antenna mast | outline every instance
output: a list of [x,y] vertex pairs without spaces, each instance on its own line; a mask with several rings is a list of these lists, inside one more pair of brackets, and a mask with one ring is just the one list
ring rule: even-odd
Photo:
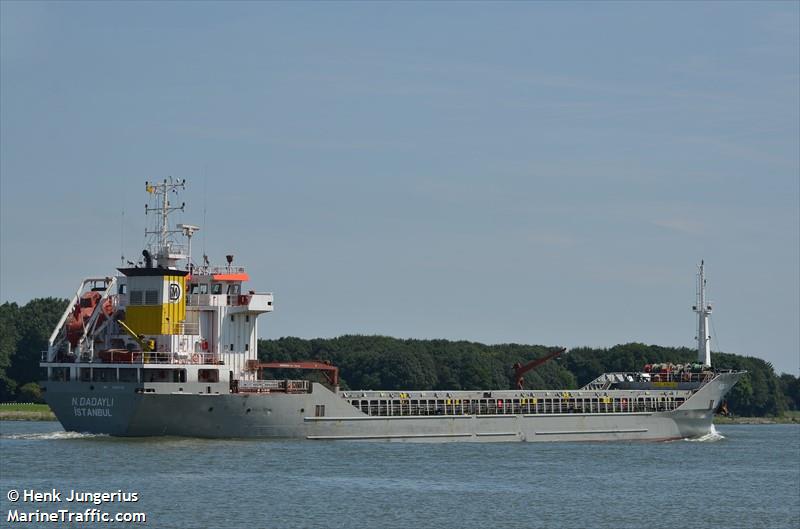
[[709,333],[709,317],[712,312],[712,308],[711,304],[707,302],[705,293],[706,281],[704,271],[704,262],[702,259],[699,268],[697,283],[697,304],[692,308],[698,315],[698,329],[697,340],[698,362],[709,367],[711,366],[711,337]]
[[183,211],[185,207],[185,202],[178,206],[171,206],[169,199],[169,192],[178,193],[178,189],[185,189],[185,179],[178,181],[170,177],[158,183],[152,183],[146,182],[146,191],[155,196],[155,206],[145,204],[145,214],[157,213],[157,218],[152,230],[145,230],[145,235],[154,236],[150,246],[150,253],[154,255],[160,267],[169,268],[175,268],[176,260],[188,258],[183,248],[175,244],[171,239],[172,234],[184,233],[182,229],[170,230],[168,220],[170,213],[177,211]]

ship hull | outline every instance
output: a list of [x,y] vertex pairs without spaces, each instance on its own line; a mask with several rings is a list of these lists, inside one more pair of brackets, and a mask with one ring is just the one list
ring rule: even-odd
[[[314,384],[311,393],[294,394],[198,393],[142,393],[135,384],[94,385],[76,382],[48,383],[47,401],[66,430],[133,437],[162,436],[185,436],[207,438],[287,438],[317,440],[335,440],[429,442],[512,442],[659,440],[698,437],[711,432],[713,414],[726,393],[738,378],[738,374],[724,374],[704,386],[678,409],[666,412],[513,414],[487,415],[373,416],[362,414],[334,392],[319,384]],[[324,405],[323,416],[316,416]]]

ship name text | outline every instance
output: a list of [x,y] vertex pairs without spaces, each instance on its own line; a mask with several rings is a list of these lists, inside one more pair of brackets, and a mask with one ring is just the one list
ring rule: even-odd
[[111,409],[114,405],[114,397],[73,397],[71,402],[73,407],[74,416],[97,417],[112,417]]

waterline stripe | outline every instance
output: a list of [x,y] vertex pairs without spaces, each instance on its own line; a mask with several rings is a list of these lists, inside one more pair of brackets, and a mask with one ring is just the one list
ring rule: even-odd
[[599,434],[622,433],[643,433],[648,431],[648,429],[615,429],[613,430],[592,430],[570,431],[539,431],[535,432],[535,435],[551,435],[580,434]]
[[307,436],[306,438],[310,440],[357,440],[362,439],[366,440],[373,439],[393,439],[416,438],[443,438],[466,437],[470,437],[473,435],[469,433],[465,433],[463,434],[397,434],[375,435],[346,435],[338,436],[334,435],[328,436]]
[[350,421],[373,420],[385,420],[389,419],[394,420],[425,419],[469,419],[474,416],[469,415],[440,415],[436,416],[353,416],[349,417],[345,416],[309,417],[304,417],[304,421]]
[[659,413],[670,413],[668,412],[601,412],[597,413],[561,413],[523,414],[522,416],[526,418],[539,417],[576,417],[595,416],[599,417],[610,416],[650,416]]

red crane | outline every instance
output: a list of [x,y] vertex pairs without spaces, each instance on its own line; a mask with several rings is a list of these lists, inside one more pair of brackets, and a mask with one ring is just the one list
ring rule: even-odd
[[557,357],[566,352],[567,348],[562,348],[547,354],[542,358],[535,359],[523,365],[519,363],[515,363],[513,366],[516,386],[517,389],[522,390],[524,381],[523,375],[529,371]]
[[248,362],[248,369],[256,370],[260,372],[264,369],[295,369],[320,371],[326,378],[329,383],[334,387],[338,387],[339,383],[339,372],[338,367],[334,366],[329,363],[320,361],[281,362],[272,362],[264,363],[252,360]]

